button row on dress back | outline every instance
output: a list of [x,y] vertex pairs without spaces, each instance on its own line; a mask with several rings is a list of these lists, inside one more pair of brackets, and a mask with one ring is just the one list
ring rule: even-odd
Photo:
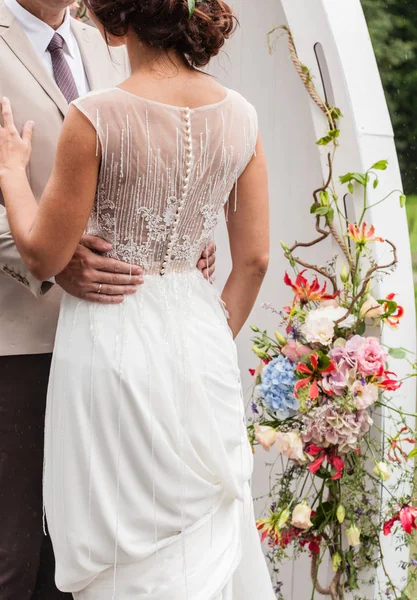
[[186,139],[185,164],[185,169],[182,182],[182,189],[181,198],[177,208],[174,221],[165,256],[160,273],[162,275],[166,274],[166,269],[170,260],[174,242],[176,236],[181,213],[184,207],[187,198],[193,158],[193,149],[191,127],[191,110],[187,107],[184,114]]

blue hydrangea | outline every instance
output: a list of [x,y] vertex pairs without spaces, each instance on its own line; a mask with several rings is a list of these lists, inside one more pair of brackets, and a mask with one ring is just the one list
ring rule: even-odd
[[265,405],[276,414],[279,419],[285,419],[295,414],[299,407],[299,403],[297,399],[294,395],[294,386],[297,380],[294,373],[295,365],[284,356],[280,355],[267,364],[262,373],[262,381],[260,388]]

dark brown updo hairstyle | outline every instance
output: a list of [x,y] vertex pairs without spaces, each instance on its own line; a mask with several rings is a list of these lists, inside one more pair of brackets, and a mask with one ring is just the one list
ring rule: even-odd
[[211,58],[217,55],[226,41],[234,31],[236,19],[231,8],[221,0],[201,0],[197,2],[194,13],[190,17],[188,0],[85,0],[86,5],[105,29],[106,33],[117,37],[126,35],[131,26],[141,41],[151,47],[163,50],[174,49],[185,56],[192,67],[202,67],[208,64]]

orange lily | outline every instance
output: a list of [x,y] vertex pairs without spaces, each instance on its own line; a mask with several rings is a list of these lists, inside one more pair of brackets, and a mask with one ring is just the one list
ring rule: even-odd
[[300,389],[310,385],[309,392],[309,397],[313,400],[317,399],[319,392],[318,381],[322,379],[323,376],[331,373],[337,369],[335,362],[327,357],[325,357],[327,360],[323,366],[319,364],[319,354],[315,353],[310,355],[307,363],[299,363],[296,368],[295,371],[299,379],[296,383],[294,388],[295,390],[295,396],[298,397],[298,392]]
[[373,237],[375,233],[375,228],[372,224],[368,229],[367,225],[364,221],[360,227],[356,224],[349,224],[348,229],[348,235],[358,246],[363,246],[370,242],[384,242],[383,238],[379,237]]
[[307,271],[304,270],[296,276],[298,277],[293,282],[286,271],[283,283],[292,288],[295,294],[294,303],[300,302],[302,304],[306,304],[311,301],[314,302],[322,302],[320,301],[335,299],[338,295],[338,293],[334,294],[330,294],[326,292],[327,285],[325,282],[321,288],[317,276],[315,276],[311,284],[303,274]]

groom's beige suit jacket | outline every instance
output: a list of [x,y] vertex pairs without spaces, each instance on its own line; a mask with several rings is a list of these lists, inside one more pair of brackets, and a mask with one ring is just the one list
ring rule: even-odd
[[[8,8],[0,1],[0,97],[7,96],[11,101],[17,127],[19,131],[27,120],[35,121],[33,148],[28,174],[33,192],[39,202],[52,170],[58,138],[67,109],[67,103],[55,82],[45,68],[30,41]],[[3,200],[0,189],[0,356],[48,353],[52,351],[59,309],[61,293],[59,286],[37,281],[30,273],[19,255],[11,235]],[[86,24],[72,19],[72,28],[80,49],[89,84],[92,90],[109,88],[116,85],[128,76],[129,69],[127,55],[123,49],[117,49],[111,58],[107,47],[98,31]]]

